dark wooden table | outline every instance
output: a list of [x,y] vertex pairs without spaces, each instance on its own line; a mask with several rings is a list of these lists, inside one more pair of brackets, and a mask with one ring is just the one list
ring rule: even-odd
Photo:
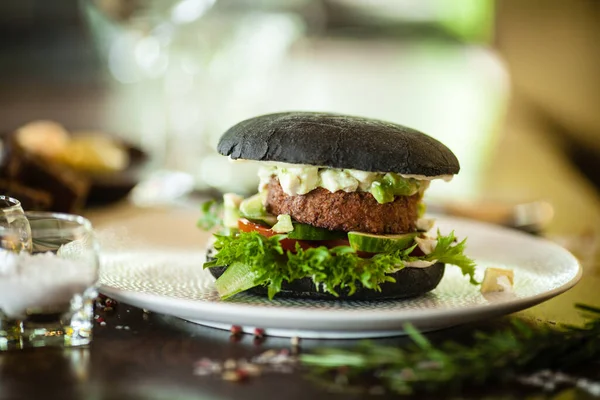
[[[194,376],[194,363],[205,357],[216,360],[251,358],[271,349],[291,349],[290,339],[268,337],[258,341],[251,335],[244,335],[237,339],[232,338],[229,332],[204,327],[159,314],[147,313],[140,309],[120,303],[112,313],[98,312],[107,323],[103,327],[96,323],[94,342],[88,348],[58,349],[38,349],[9,352],[0,355],[0,399],[231,399],[276,399],[362,398],[367,397],[382,398],[395,397],[390,394],[369,394],[366,387],[366,393],[333,393],[312,380],[307,370],[295,369],[291,372],[269,372],[242,382],[231,382],[222,379],[220,374],[205,376]],[[429,335],[433,340],[462,337],[472,329],[491,329],[505,324],[505,319],[500,319],[449,329]],[[357,340],[302,340],[300,348],[301,353],[321,346],[348,347],[356,345]],[[407,338],[377,339],[378,343],[401,346],[407,343]],[[125,326],[130,329],[117,329]]]
[[[249,359],[271,349],[279,351],[285,349],[292,350],[291,339],[270,337],[258,340],[251,335],[231,336],[229,332],[201,326],[172,317],[148,312],[125,304],[118,304],[112,312],[98,310],[97,314],[106,321],[105,325],[96,324],[93,343],[88,347],[62,350],[49,348],[7,352],[0,355],[0,399],[236,399],[317,399],[394,398],[392,394],[369,393],[367,386],[362,393],[344,392],[334,393],[312,380],[307,370],[297,368],[290,372],[269,372],[242,382],[231,382],[222,379],[220,374],[208,376],[195,376],[194,364],[203,357],[221,361],[229,359]],[[434,341],[450,339],[461,340],[474,330],[490,330],[506,326],[508,318],[504,317],[465,325],[429,334],[429,338]],[[356,345],[358,340],[302,340],[299,352],[308,352],[321,346],[349,348]],[[408,338],[397,337],[375,340],[381,344],[401,346],[408,344]],[[570,307],[573,300],[569,295],[551,301],[553,307]],[[534,309],[520,315],[525,318],[544,320],[543,309]],[[480,391],[461,393],[469,398],[490,397],[494,392]],[[521,398],[525,393],[508,389],[501,396]],[[592,300],[581,292],[579,300]],[[596,276],[595,286],[600,282]],[[439,394],[430,398],[441,398]]]

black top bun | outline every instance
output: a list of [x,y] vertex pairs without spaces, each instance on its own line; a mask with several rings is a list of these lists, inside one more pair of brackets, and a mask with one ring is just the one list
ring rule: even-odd
[[225,132],[218,144],[218,152],[233,159],[241,159],[280,162],[362,170],[376,172],[394,172],[399,174],[433,176],[458,174],[460,167],[457,158],[444,144],[419,131],[400,125],[373,119],[335,114],[312,112],[286,112],[260,116],[240,122]]
[[[418,296],[426,293],[436,288],[442,279],[446,265],[439,262],[429,267],[423,268],[415,268],[407,267],[389,275],[395,278],[396,282],[386,282],[380,285],[381,291],[372,290],[364,287],[359,283],[354,294],[350,296],[347,289],[338,291],[339,297],[334,296],[317,288],[311,278],[304,278],[290,282],[283,282],[282,290],[275,296],[281,298],[297,298],[321,300],[376,300],[405,298]],[[268,288],[264,286],[257,286],[246,291],[249,293],[264,296],[268,295]],[[210,273],[217,279],[224,273],[227,266],[209,267]],[[214,260],[210,255],[212,251],[208,251],[207,261]]]

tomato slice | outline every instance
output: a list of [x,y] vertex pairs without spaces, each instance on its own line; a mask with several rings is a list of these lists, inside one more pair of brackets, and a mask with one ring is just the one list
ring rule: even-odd
[[[341,239],[331,240],[311,241],[291,239],[287,239],[280,240],[283,250],[288,251],[295,252],[297,243],[304,250],[313,247],[325,246],[329,248],[340,246],[348,246],[349,244],[348,240]],[[238,227],[241,232],[250,232],[255,231],[266,237],[271,237],[278,234],[266,226],[247,220],[249,219],[242,218],[238,220]]]
[[312,247],[319,247],[314,245],[309,242],[300,240],[292,239],[284,239],[279,242],[282,246],[283,250],[288,251],[295,253],[296,251],[296,244],[299,244],[302,249],[305,250]]
[[265,226],[255,223],[244,218],[240,218],[238,221],[238,227],[240,231],[245,232],[249,232],[256,231],[262,235],[268,237],[274,236],[276,233],[269,228]]
[[331,239],[333,240],[328,240],[314,241],[317,245],[318,246],[325,246],[328,248],[332,248],[340,246],[350,246],[349,241],[345,239]]

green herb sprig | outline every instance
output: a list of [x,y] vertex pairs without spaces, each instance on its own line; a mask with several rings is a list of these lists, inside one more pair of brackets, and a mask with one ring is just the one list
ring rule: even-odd
[[600,360],[600,308],[577,304],[576,308],[589,318],[583,326],[564,325],[555,327],[549,325],[533,327],[516,318],[512,318],[510,328],[490,333],[476,332],[472,343],[464,344],[453,341],[448,341],[436,346],[409,324],[405,328],[413,343],[405,348],[384,346],[366,342],[351,350],[333,349],[319,349],[315,353],[301,355],[300,359],[303,364],[310,367],[321,377],[337,377],[343,373],[351,387],[353,377],[368,377],[392,392],[400,394],[411,394],[427,392],[447,393],[462,389],[521,382],[523,376],[545,370],[568,372]]

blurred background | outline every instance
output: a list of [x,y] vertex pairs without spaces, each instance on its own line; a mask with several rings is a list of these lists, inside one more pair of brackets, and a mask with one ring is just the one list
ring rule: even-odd
[[105,190],[133,169],[124,184],[140,182],[132,197],[141,203],[174,197],[189,190],[253,192],[257,184],[253,168],[242,168],[215,154],[214,147],[225,129],[243,119],[265,113],[286,110],[331,111],[384,119],[417,128],[446,143],[457,155],[463,168],[451,184],[435,183],[428,194],[433,201],[442,198],[460,201],[524,203],[545,200],[558,212],[570,214],[567,218],[557,218],[550,231],[595,237],[600,221],[598,190],[600,183],[600,46],[600,1],[588,0],[296,0],[3,0],[0,4],[0,122],[2,131],[9,134],[32,120],[54,120],[71,132],[83,130],[104,132],[141,151],[120,173],[104,179]]

